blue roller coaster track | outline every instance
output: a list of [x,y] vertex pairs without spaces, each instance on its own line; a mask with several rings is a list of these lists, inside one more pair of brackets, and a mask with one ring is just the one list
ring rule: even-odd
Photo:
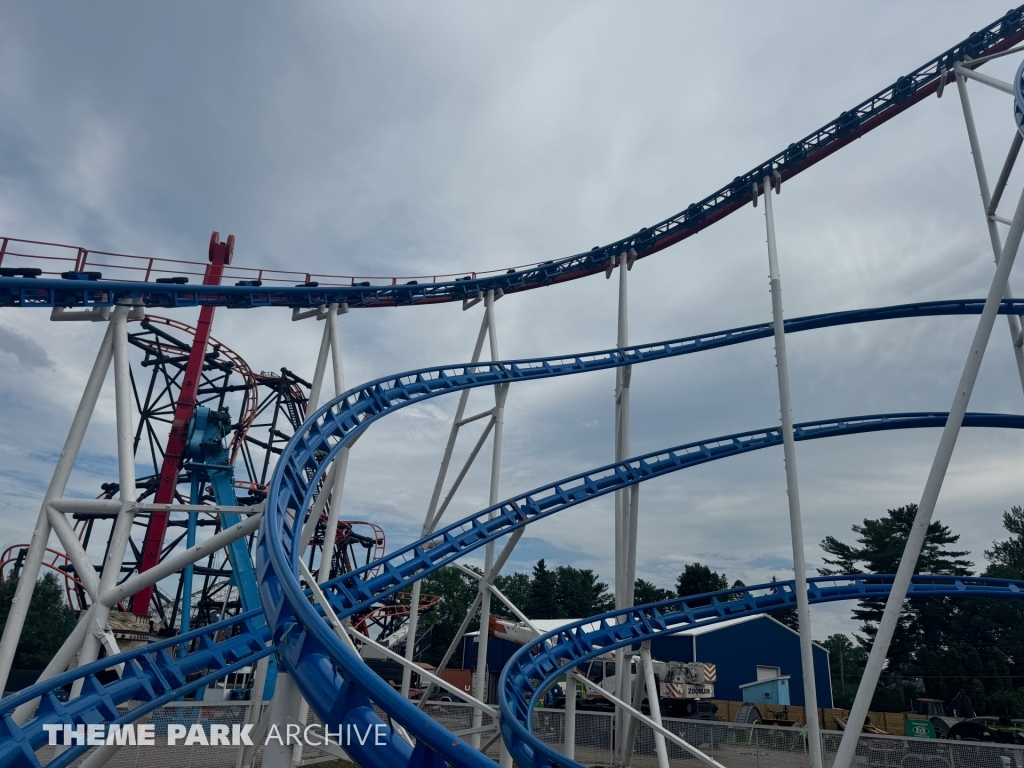
[[[568,759],[532,735],[531,709],[542,697],[543,692],[571,669],[609,651],[638,644],[658,636],[713,624],[731,619],[792,607],[796,604],[793,581],[763,584],[755,587],[725,590],[700,596],[673,599],[608,613],[594,619],[584,619],[546,634],[523,646],[506,665],[501,674],[498,690],[503,737],[517,763],[523,766],[556,765],[565,768],[582,768],[579,763]],[[909,597],[994,597],[1016,599],[1024,598],[1024,582],[976,577],[938,576],[914,576],[908,593]],[[808,595],[810,604],[888,597],[893,575],[820,577],[808,579]]]
[[[287,446],[275,472],[257,547],[257,574],[263,608],[174,638],[77,668],[3,699],[4,718],[0,723],[0,765],[39,766],[35,751],[46,741],[45,724],[57,723],[131,722],[160,706],[275,652],[324,722],[378,724],[374,703],[416,738],[418,754],[403,739],[388,740],[388,748],[352,749],[351,756],[364,766],[428,765],[440,756],[453,765],[492,765],[486,758],[436,723],[377,676],[332,633],[297,579],[296,543],[301,532],[290,510],[307,509],[320,476],[335,455],[373,421],[407,405],[460,390],[610,369],[769,337],[771,326],[762,324],[663,342],[579,355],[423,369],[370,382],[346,393],[317,411]],[[778,426],[678,446],[602,467],[533,490],[457,522],[323,586],[336,614],[344,619],[515,529],[593,498],[685,468],[782,444]],[[982,300],[949,300],[796,318],[786,323],[787,333],[882,319],[981,313]],[[901,413],[826,420],[795,425],[796,440],[900,429],[944,426],[945,413]],[[964,426],[1024,429],[1024,416],[971,413]],[[510,747],[546,759],[543,744],[504,723]],[[19,726],[10,713],[38,697],[41,703],[32,719]],[[86,680],[81,696],[63,704],[55,692],[78,679]],[[49,764],[57,768],[71,764],[87,747],[72,747]],[[97,674],[117,663],[125,663],[124,672],[116,681],[101,683]],[[993,595],[1019,596],[1019,586],[992,580]],[[1000,312],[1024,315],[1024,300],[1003,300]],[[523,714],[510,706],[518,700],[501,694],[505,719]],[[132,711],[120,715],[116,705],[129,701],[140,702]],[[755,603],[766,610],[784,605],[762,597]],[[778,599],[793,600],[792,589],[776,586]],[[199,640],[199,650],[188,655],[179,652],[190,641]],[[381,566],[379,574],[362,582],[361,576]]]
[[970,36],[826,124],[679,213],[631,235],[583,253],[494,276],[475,278],[473,273],[449,282],[375,285],[365,281],[353,286],[276,288],[240,286],[198,286],[85,280],[86,272],[66,280],[0,277],[0,306],[86,307],[112,305],[122,300],[137,299],[151,307],[177,307],[211,305],[240,308],[272,306],[311,307],[334,302],[347,303],[350,308],[386,307],[467,300],[491,289],[505,294],[538,288],[610,271],[619,255],[632,249],[637,259],[648,257],[701,231],[751,202],[766,176],[781,184],[870,132],[936,92],[954,79],[953,64],[1005,51],[1024,40],[1024,6],[1018,6],[988,26]]
[[[317,484],[334,457],[375,421],[407,405],[461,390],[618,368],[771,337],[770,322],[669,341],[566,356],[426,368],[372,381],[345,393],[313,414],[285,447],[275,470],[259,532],[256,568],[262,609],[60,674],[4,699],[0,712],[0,766],[40,766],[36,752],[46,741],[45,725],[57,723],[126,723],[274,652],[324,723],[381,724],[375,705],[416,740],[413,747],[387,724],[386,746],[351,746],[350,755],[361,767],[494,766],[492,762],[399,695],[334,634],[298,576],[302,513],[310,507]],[[492,289],[506,293],[536,288],[610,270],[619,254],[632,250],[641,259],[694,234],[751,201],[765,176],[780,184],[922,100],[953,78],[953,63],[1010,49],[1024,38],[1024,6],[970,37],[681,213],[604,247],[501,276],[426,285],[265,288],[249,286],[221,287],[0,277],[0,307],[102,307],[133,298],[150,307],[214,305],[239,308],[267,306],[308,307],[341,301],[353,308],[466,300]],[[337,617],[348,617],[475,550],[533,522],[595,498],[693,466],[782,444],[780,428],[770,427],[664,449],[578,474],[505,500],[321,586]],[[530,711],[542,691],[569,668],[614,648],[630,646],[657,635],[796,604],[793,581],[649,604],[584,620],[525,646],[502,672],[499,687],[502,736],[520,766],[576,765],[540,742],[531,732]],[[810,316],[786,321],[786,333],[885,319],[980,314],[984,301],[973,299],[919,303]],[[797,441],[886,430],[944,426],[945,412],[882,414],[796,424]],[[911,596],[1022,598],[1024,583],[986,578],[916,576]],[[891,576],[838,576],[809,580],[811,603],[888,596]],[[971,413],[964,426],[1024,429],[1024,415]],[[75,745],[48,763],[55,768],[71,765],[88,747]],[[77,680],[84,680],[80,697],[62,703],[55,692]],[[26,722],[17,722],[13,710],[38,699],[36,711]],[[1003,300],[1000,313],[1024,315],[1024,300]],[[117,664],[125,665],[119,679],[102,683],[99,673]],[[122,715],[117,706],[131,700],[137,706]],[[196,651],[181,652],[194,639]]]

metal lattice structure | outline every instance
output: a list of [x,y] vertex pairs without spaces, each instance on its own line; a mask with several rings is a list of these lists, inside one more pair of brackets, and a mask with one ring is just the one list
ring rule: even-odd
[[[649,643],[658,635],[764,611],[797,608],[806,705],[816,709],[808,611],[811,604],[872,597],[887,603],[845,734],[827,747],[834,768],[851,768],[865,715],[904,599],[919,596],[1024,599],[1024,582],[912,574],[961,427],[1024,429],[1024,415],[968,413],[971,393],[998,314],[1006,316],[1023,387],[1022,300],[1012,298],[1007,282],[1024,232],[1024,194],[1008,218],[997,212],[1024,138],[1018,131],[994,187],[988,184],[967,90],[969,79],[1013,96],[1018,129],[1024,130],[1024,63],[1011,84],[975,71],[991,58],[1017,53],[1024,36],[1024,7],[1012,11],[710,195],[655,225],[588,252],[498,271],[421,277],[357,277],[251,268],[232,263],[233,241],[212,237],[208,263],[133,256],[12,238],[0,241],[0,308],[51,308],[51,319],[102,322],[107,328],[29,545],[9,548],[0,560],[24,573],[0,645],[0,678],[7,679],[36,576],[43,567],[64,573],[70,601],[84,611],[74,631],[35,685],[4,700],[0,765],[39,767],[46,727],[59,723],[129,723],[242,668],[254,671],[247,723],[309,722],[309,706],[322,721],[384,729],[384,745],[347,744],[343,754],[361,766],[490,766],[496,743],[501,765],[576,767],[574,697],[567,698],[561,750],[537,731],[536,705],[548,688],[600,653],[618,654],[618,692],[630,689],[624,649],[638,645],[642,670],[628,700],[598,688],[614,705],[610,759],[628,765],[640,734],[660,768],[669,766],[669,750],[721,768],[713,750],[704,751],[687,729],[665,727],[653,696],[649,716],[639,706],[654,684]],[[784,319],[772,196],[784,182],[955,82],[963,109],[997,269],[985,298],[936,301]],[[485,555],[477,593],[462,629],[476,616],[487,627],[493,597],[528,625],[530,621],[493,584],[528,524],[609,494],[615,498],[615,610],[534,639],[500,671],[497,708],[487,703],[487,661],[478,664],[471,694],[414,665],[418,615],[437,603],[419,589],[424,578],[480,549]],[[691,467],[775,446],[784,452],[794,563],[793,580],[634,607],[637,517],[642,483]],[[795,442],[918,427],[943,431],[899,570],[893,575],[806,578]],[[793,424],[786,353],[786,335],[856,323],[945,315],[977,316],[977,330],[949,412],[878,414]],[[634,346],[628,339],[628,273],[636,263],[744,208],[764,206],[772,303],[771,322]],[[636,455],[630,453],[629,393],[632,366],[766,338],[774,339],[781,418],[780,424]],[[603,370],[616,372],[614,462],[506,497],[498,492],[506,398],[516,384]],[[401,409],[458,392],[459,401],[419,540],[388,554],[378,526],[339,519],[350,452],[367,428]],[[353,309],[455,302],[484,309],[469,363],[407,371],[348,388],[343,373],[339,318]],[[509,361],[499,355],[495,304],[502,296],[619,269],[616,346],[582,354]],[[209,334],[216,308],[290,308],[292,320],[324,321],[319,355],[309,382],[290,371],[257,374]],[[65,499],[64,491],[105,376],[114,369],[119,475],[97,500]],[[490,437],[490,492],[487,508],[451,524],[441,518]],[[149,616],[151,604],[172,637],[121,653],[110,630],[112,608]],[[436,685],[469,703],[468,724],[431,718],[427,702]],[[402,686],[392,686],[368,667],[361,655],[369,650],[403,667]],[[98,568],[87,553],[96,520],[109,520],[104,561]],[[449,479],[454,447],[466,428],[477,435],[465,465]],[[811,719],[804,758],[814,768],[823,768],[823,738]],[[196,328],[150,315],[151,310],[198,307]],[[261,759],[270,768],[292,765],[295,750],[268,746]],[[493,407],[467,415],[469,392],[494,392]],[[88,750],[79,744],[54,756],[49,766],[68,766]],[[118,749],[104,744],[85,760],[89,768],[103,765]],[[261,708],[275,662],[282,669],[267,713]],[[408,698],[414,671],[428,684],[418,703]],[[142,351],[147,386],[128,359],[132,346]],[[382,643],[401,631],[409,641],[403,656]],[[255,750],[245,750],[238,764],[252,767]],[[477,657],[486,660],[487,632],[482,633]],[[333,379],[334,398],[322,393],[328,375]],[[177,597],[160,589],[176,582]],[[53,533],[62,549],[47,547]],[[66,703],[56,693],[70,686]]]

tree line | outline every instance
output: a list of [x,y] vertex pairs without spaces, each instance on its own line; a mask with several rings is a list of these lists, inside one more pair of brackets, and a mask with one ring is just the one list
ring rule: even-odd
[[[1024,602],[978,598],[927,597],[907,601],[889,650],[887,666],[871,703],[872,711],[908,711],[917,697],[937,698],[947,703],[962,690],[966,691],[980,713],[1024,717]],[[584,618],[612,610],[614,602],[608,586],[594,571],[566,565],[551,567],[541,558],[530,572],[498,576],[494,584],[531,619]],[[829,535],[821,543],[825,556],[820,575],[895,574],[918,506],[911,504],[886,511],[884,516],[853,525],[854,544]],[[821,643],[829,652],[834,706],[850,708],[884,607],[884,600],[861,600],[851,613],[861,626],[853,635],[835,633]],[[477,595],[478,581],[454,568],[445,568],[424,580],[423,592],[441,596],[440,606],[422,621],[432,632],[430,647],[418,659],[437,665]],[[746,586],[700,563],[690,563],[680,572],[673,591],[639,578],[634,584],[635,604],[641,604]],[[936,520],[929,527],[916,572],[939,575],[973,575],[969,551],[956,549],[960,536]],[[984,552],[987,563],[980,576],[1024,580],[1024,508],[1016,506],[1002,516],[1007,537]],[[771,612],[772,617],[797,630],[796,608]],[[492,598],[492,613],[513,620],[514,616],[500,601]],[[451,663],[457,665],[462,660],[460,647]],[[468,631],[480,628],[475,621]]]
[[[906,601],[891,644],[884,673],[870,706],[877,711],[907,711],[916,697],[937,698],[946,704],[962,690],[967,692],[979,714],[1024,717],[1024,604],[1016,600],[972,598],[925,597]],[[895,574],[918,507],[912,504],[887,511],[885,516],[852,525],[856,543],[847,543],[830,536],[823,540],[826,567],[818,570],[823,575],[852,574]],[[836,633],[822,643],[830,652],[834,705],[847,708],[852,704],[884,607],[884,600],[861,600],[853,611],[853,617],[862,623],[853,637]],[[972,576],[974,565],[968,558],[971,552],[955,549],[961,537],[937,520],[930,524],[915,573]],[[980,576],[1024,580],[1024,508],[1016,505],[1002,516],[1007,537],[983,552],[987,563]]]
[[[925,597],[906,602],[889,650],[887,665],[872,702],[872,710],[897,712],[909,709],[914,699],[924,696],[948,702],[964,689],[980,713],[1024,717],[1024,601],[975,598]],[[530,572],[501,575],[494,581],[497,588],[532,619],[585,618],[612,610],[614,602],[608,586],[595,571],[562,564],[552,568],[541,558]],[[918,506],[910,504],[852,526],[853,544],[829,535],[821,542],[826,567],[819,569],[820,575],[895,574]],[[74,627],[75,615],[65,601],[61,585],[52,573],[39,579],[13,666],[20,669],[42,669]],[[821,643],[829,652],[834,706],[851,706],[885,603],[880,599],[859,601],[851,614],[861,625],[853,635],[833,634]],[[477,596],[478,581],[450,566],[424,579],[423,592],[441,597],[438,607],[424,618],[421,625],[431,632],[430,645],[416,659],[437,665]],[[639,578],[634,585],[634,603],[641,604],[746,586],[700,563],[686,564],[671,591]],[[986,564],[980,575],[1024,581],[1024,508],[1016,506],[1002,515],[1006,536],[984,552]],[[972,576],[974,567],[968,551],[956,549],[960,536],[937,520],[929,526],[916,573]],[[16,572],[0,583],[0,632],[6,620],[18,579]],[[795,608],[770,614],[792,628],[798,628]],[[493,599],[492,613],[507,618],[515,618],[500,600]],[[456,666],[462,661],[460,647],[451,663]],[[475,620],[469,631],[480,628]]]
[[[614,607],[614,600],[608,586],[593,570],[561,565],[551,568],[541,558],[529,573],[518,572],[496,577],[494,586],[531,619],[580,619],[611,611]],[[421,625],[431,633],[429,646],[416,659],[436,666],[440,662],[477,595],[478,581],[455,567],[445,567],[424,579],[422,591],[441,597],[438,607],[424,618]],[[665,589],[643,579],[636,579],[634,587],[634,604],[642,604],[746,586],[740,580],[729,582],[728,578],[698,562],[686,565],[677,578],[674,590]],[[514,614],[499,600],[492,598],[491,611],[494,616],[515,620]],[[794,610],[773,613],[776,618],[795,628],[796,616]],[[463,658],[460,646],[449,664],[457,667]],[[471,632],[479,630],[479,622],[474,619],[467,631]]]

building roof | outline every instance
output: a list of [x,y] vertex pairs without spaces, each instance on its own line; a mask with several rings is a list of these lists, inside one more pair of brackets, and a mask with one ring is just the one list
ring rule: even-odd
[[[567,619],[531,619],[531,623],[543,634],[554,631],[564,626],[580,621],[580,619],[571,618]],[[479,630],[465,633],[464,637],[473,637],[479,635]],[[589,628],[597,628],[597,621],[587,627]]]
[[[761,613],[727,620],[724,621],[671,633],[672,636],[694,637],[707,634],[755,620],[767,618],[795,635],[799,636],[798,632],[787,626],[767,613]],[[532,623],[543,635],[580,620],[580,619],[531,619]],[[465,637],[473,637],[478,635],[479,631],[465,633]],[[828,653],[827,649],[815,642],[815,646]],[[597,628],[597,621],[586,628]]]
[[[776,619],[768,613],[761,613],[727,620],[713,624],[696,627],[692,629],[682,631],[672,634],[678,636],[693,637],[707,634],[751,621],[762,619],[768,619],[793,634],[799,637],[799,632],[784,624]],[[815,646],[822,650],[827,654],[828,650],[819,643],[813,642]]]

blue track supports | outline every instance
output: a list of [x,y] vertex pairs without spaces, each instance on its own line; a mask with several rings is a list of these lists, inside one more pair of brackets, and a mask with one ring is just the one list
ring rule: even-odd
[[[196,407],[186,447],[189,466],[193,472],[193,494],[198,495],[195,486],[206,480],[210,482],[216,504],[224,506],[238,506],[238,500],[234,491],[234,474],[224,440],[230,429],[230,417],[205,407]],[[243,613],[257,611],[261,609],[255,570],[249,550],[248,540],[244,537],[229,544],[227,550],[231,564],[232,582],[238,591]],[[182,633],[188,631],[188,616],[185,612],[190,603],[192,565],[186,571],[187,593],[183,586],[182,620]],[[272,698],[276,685],[277,665],[272,658],[268,667],[263,696]],[[240,523],[243,515],[236,513],[222,513],[221,518],[221,529],[226,530]],[[189,513],[189,547],[194,544],[196,513]]]
[[[234,493],[233,470],[228,453],[223,444],[223,438],[230,429],[230,417],[226,412],[222,414],[205,407],[196,407],[187,445],[187,454],[190,460],[189,466],[199,478],[205,478],[210,482],[216,503],[225,506],[238,506],[238,501]],[[260,608],[255,573],[246,539],[240,539],[229,545],[228,550],[232,568],[232,577],[239,592],[243,613]],[[241,522],[243,517],[237,513],[223,513],[221,517],[222,528],[227,529]]]
[[975,59],[1005,51],[1024,40],[1024,6],[1020,6],[975,33],[798,141],[679,213],[607,245],[565,258],[479,278],[473,273],[455,281],[398,285],[388,278],[387,285],[316,286],[289,288],[222,286],[206,288],[201,286],[14,278],[0,278],[0,306],[91,307],[111,306],[120,299],[141,299],[145,305],[171,307],[209,304],[242,308],[269,306],[310,308],[333,303],[347,303],[351,308],[404,306],[416,304],[471,300],[490,289],[505,294],[538,288],[605,272],[618,254],[634,248],[639,259],[647,257],[697,233],[751,202],[753,186],[766,175],[778,174],[780,181],[788,180],[939,91],[954,79],[953,65],[969,57]]
[[[378,724],[369,701],[373,701],[420,740],[418,755],[389,731],[388,746],[350,754],[362,766],[409,766],[413,757],[434,760],[424,749],[454,765],[493,768],[493,764],[398,695],[332,634],[295,579],[279,579],[265,554],[259,556],[260,590],[275,642],[258,611],[75,669],[3,699],[0,726],[0,766],[40,768],[34,753],[46,740],[43,724],[62,722],[132,722],[148,712],[277,651],[312,706],[324,721]],[[523,525],[630,484],[659,477],[666,473],[782,443],[777,428],[722,437],[636,458],[536,489],[450,526],[383,559],[383,572],[358,593],[348,574],[323,586],[341,619],[367,607],[382,596],[390,594]],[[942,426],[946,414],[900,414],[795,425],[797,440],[892,429]],[[957,578],[952,586],[939,576],[926,583],[916,579],[913,594],[952,594],[1021,596],[1022,585],[996,580]],[[811,598],[811,602],[886,595],[883,577],[848,577],[856,582]],[[757,611],[787,606],[794,600],[791,586],[772,584],[770,595],[749,589]],[[1024,429],[1024,416],[968,414],[964,425]],[[42,695],[44,700],[32,720],[19,727],[9,716],[10,711]],[[78,679],[85,680],[82,696],[63,705],[52,692]],[[120,679],[103,685],[94,677],[102,670],[122,662],[126,669]],[[711,601],[722,618],[734,617],[745,604]],[[87,749],[72,747],[49,765],[64,768]],[[141,703],[123,716],[114,707],[129,700]],[[274,531],[264,528],[258,547],[265,552]],[[174,652],[198,639],[198,650],[188,655]],[[503,729],[515,731],[511,710],[502,717]],[[696,620],[713,618],[711,611],[690,609]],[[520,734],[505,737],[530,746],[529,736]],[[839,584],[843,576],[827,580],[812,580],[812,591],[820,581]],[[198,672],[203,676],[186,683],[186,677]],[[696,597],[685,601],[696,606]]]
[[[499,682],[499,704],[502,715],[502,732],[518,765],[539,768],[543,766],[584,767],[532,736],[530,713],[545,691],[570,669],[617,648],[635,646],[658,636],[760,613],[796,607],[795,582],[786,581],[669,600],[579,621],[549,633],[522,647],[506,665]],[[921,575],[913,577],[908,597],[993,597],[1007,599],[1024,599],[1024,582],[978,577],[935,576]],[[868,576],[857,575],[808,578],[808,600],[812,604],[888,596],[894,577],[890,575]]]
[[[581,355],[425,369],[375,381],[348,392],[312,415],[287,446],[276,468],[257,545],[257,579],[247,555],[233,545],[231,555],[244,605],[257,606],[252,587],[258,581],[261,608],[224,622],[72,670],[5,699],[0,727],[0,766],[39,766],[34,753],[46,738],[41,726],[52,723],[127,722],[276,651],[303,694],[325,721],[367,725],[381,724],[374,704],[415,736],[415,749],[388,729],[387,745],[351,749],[351,755],[361,766],[494,767],[491,761],[439,726],[387,685],[332,633],[306,595],[297,574],[303,514],[326,467],[368,424],[406,405],[451,392],[609,369],[627,370],[628,366],[772,336],[771,323],[712,334]],[[0,277],[0,307],[109,307],[130,302],[150,307],[213,305],[237,308],[272,306],[299,308],[341,303],[358,308],[456,301],[533,289],[607,271],[617,255],[627,251],[642,259],[702,230],[750,202],[755,183],[764,178],[789,179],[941,89],[953,79],[954,65],[1007,50],[1024,39],[1024,6],[1009,13],[681,213],[602,248],[497,275],[438,283],[278,288],[255,286],[199,286]],[[507,499],[369,565],[382,573],[361,582],[362,569],[325,584],[324,593],[341,619],[528,524],[601,495],[623,491],[669,472],[783,443],[778,427],[725,436],[628,459]],[[502,731],[520,766],[577,765],[537,741],[530,732],[529,710],[545,687],[589,655],[639,643],[662,632],[795,604],[794,585],[783,583],[704,596],[704,606],[690,598],[598,616],[596,630],[571,627],[518,654],[501,676]],[[925,303],[802,318],[783,324],[786,333],[858,322],[914,316],[982,313],[981,300]],[[881,415],[793,425],[794,440],[946,424],[947,413]],[[914,576],[907,594],[1022,597],[1022,584],[997,580]],[[889,596],[892,577],[838,577],[809,580],[807,593],[810,603]],[[965,414],[962,425],[1024,428],[1024,416]],[[234,502],[230,479],[221,463],[203,458],[218,496]],[[20,727],[8,713],[41,695],[42,702],[34,718]],[[98,671],[124,663],[122,677],[105,685],[96,678]],[[85,752],[85,746],[68,749],[49,764],[61,768]],[[1024,301],[1005,300],[997,307],[1002,314],[1024,314]],[[65,704],[52,691],[69,683],[82,694]],[[131,700],[142,703],[122,716],[115,705]],[[198,650],[186,655],[179,649],[194,640]],[[951,425],[963,412],[954,408]],[[133,475],[120,484],[131,488]]]
[[[319,716],[334,721],[374,723],[371,700],[418,739],[417,752],[389,732],[388,747],[351,755],[361,765],[405,766],[442,757],[452,765],[493,768],[493,764],[398,695],[339,641],[309,601],[296,576],[300,526],[293,526],[294,510],[307,509],[320,475],[336,454],[373,421],[405,405],[463,389],[562,376],[668,358],[770,336],[768,324],[666,342],[582,355],[426,369],[371,382],[347,393],[317,411],[286,447],[275,473],[257,546],[257,574],[264,615],[257,611],[63,674],[4,700],[4,713],[43,695],[40,711],[22,727],[6,715],[0,723],[0,765],[38,767],[33,751],[45,741],[44,724],[55,722],[130,722],[149,711],[276,651]],[[440,530],[366,567],[381,566],[381,573],[363,582],[361,569],[322,585],[337,615],[343,619],[467,554],[532,522],[589,500],[685,468],[782,444],[778,427],[724,436],[640,456],[555,482],[511,498]],[[943,426],[945,413],[887,414],[795,424],[796,441],[884,430]],[[786,323],[787,332],[879,319],[942,314],[978,314],[982,301],[973,300],[918,304],[800,318]],[[1024,415],[966,414],[964,426],[1024,429]],[[66,705],[56,701],[51,692],[80,678],[85,681],[82,695]],[[118,662],[126,665],[121,679],[102,686],[94,674]],[[119,716],[111,706],[132,699],[143,703],[129,714]],[[197,652],[174,658],[172,649],[201,638]],[[85,750],[72,747],[51,765],[62,768]],[[1001,312],[1023,313],[1024,301],[1003,301]],[[196,671],[203,676],[186,684],[184,679]],[[527,736],[509,736],[530,746]],[[516,730],[506,716],[502,728]],[[1018,595],[1019,586],[1000,593]],[[758,608],[769,605],[759,597]]]

